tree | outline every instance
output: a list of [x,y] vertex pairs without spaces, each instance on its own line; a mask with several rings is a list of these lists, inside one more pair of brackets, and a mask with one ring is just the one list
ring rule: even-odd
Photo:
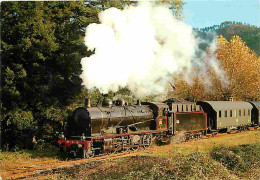
[[[213,38],[213,36],[210,36],[211,32],[215,32],[218,36],[222,35],[223,37],[229,41],[234,35],[240,36],[242,40],[245,41],[248,47],[253,50],[258,54],[259,57],[260,53],[260,28],[256,26],[247,24],[244,24],[240,22],[236,22],[226,21],[219,25],[215,25],[210,27],[206,27],[201,29],[196,29],[197,32],[200,37],[204,39],[209,39],[209,40]],[[205,46],[204,44],[204,48],[205,50]]]
[[228,86],[223,85],[218,77],[214,71],[209,68],[207,75],[211,80],[211,86],[209,87],[203,85],[203,77],[196,76],[194,80],[192,85],[188,85],[185,81],[176,81],[176,87],[175,96],[182,98],[189,97],[196,100],[227,100],[227,96],[232,96],[236,100],[245,100],[243,101],[251,100],[260,99],[260,62],[258,57],[255,52],[249,49],[239,36],[233,36],[229,42],[222,36],[218,36],[218,48],[216,54],[218,59],[226,74],[226,78],[229,82]]
[[[81,73],[81,67],[80,62],[81,58],[89,54],[83,42],[84,28],[90,23],[97,21],[97,13],[101,9],[91,5],[87,5],[83,2],[3,2],[1,8],[1,43],[2,51],[1,55],[2,59],[1,69],[2,75],[1,88],[2,102],[1,111],[3,124],[11,121],[13,128],[18,127],[12,115],[22,112],[32,112],[32,121],[36,122],[39,128],[39,132],[44,131],[43,126],[48,119],[45,112],[52,107],[58,109],[73,101],[74,97],[81,91],[81,80],[79,76]],[[37,129],[33,128],[33,133],[37,133]],[[19,132],[25,129],[18,128]],[[9,133],[13,133],[11,128]],[[3,137],[7,142],[9,140]]]
[[172,11],[173,14],[177,19],[182,20],[183,18],[183,10],[182,12],[183,8],[184,4],[185,4],[183,0],[159,0],[158,3],[163,4],[169,5],[169,7]]
[[220,61],[229,78],[229,86],[224,90],[224,94],[225,93],[231,94],[235,98],[239,100],[247,100],[251,99],[260,98],[260,63],[257,56],[255,52],[249,49],[239,36],[233,36],[229,42],[222,36],[218,37],[219,47],[217,51],[217,57]]

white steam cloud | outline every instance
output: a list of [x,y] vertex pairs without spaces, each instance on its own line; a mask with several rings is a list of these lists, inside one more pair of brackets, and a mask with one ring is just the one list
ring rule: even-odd
[[[86,29],[85,44],[89,50],[94,50],[94,54],[89,57],[83,58],[81,62],[83,71],[81,76],[83,83],[88,89],[97,88],[103,93],[107,93],[109,90],[116,91],[121,87],[128,87],[137,96],[141,96],[155,94],[160,94],[164,92],[168,83],[173,81],[173,75],[184,74],[187,81],[191,81],[192,68],[194,67],[194,59],[198,59],[197,53],[198,51],[198,42],[193,33],[192,28],[181,21],[175,19],[168,7],[160,5],[153,5],[149,3],[141,3],[134,7],[131,6],[121,10],[114,8],[107,9],[99,14],[100,24],[90,24]],[[211,63],[215,68],[216,71],[220,72],[219,65],[214,58]],[[202,63],[195,63],[201,67],[206,72],[205,68]],[[222,72],[218,77],[222,78]]]

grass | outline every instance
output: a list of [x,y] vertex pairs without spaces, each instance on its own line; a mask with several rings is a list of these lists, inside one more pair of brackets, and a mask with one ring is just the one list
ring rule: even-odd
[[193,153],[193,152],[208,153],[215,147],[222,146],[232,147],[244,144],[249,144],[260,143],[260,132],[258,131],[248,131],[250,132],[246,132],[217,137],[207,139],[203,139],[195,141],[188,142],[182,143],[175,143],[168,145],[163,146],[159,146],[152,148],[151,152],[147,153],[144,153],[144,155],[148,155],[166,157],[173,154],[177,156],[180,155],[187,155]]
[[[234,147],[217,147],[213,148],[210,154],[211,157],[218,162],[219,162],[225,167],[233,173],[237,175],[237,176],[256,177],[260,174],[260,143],[255,143],[257,144],[246,144]],[[253,171],[256,170],[258,171]]]
[[149,149],[149,152],[145,152],[140,155],[118,159],[95,162],[64,169],[64,171],[57,174],[53,174],[49,176],[49,179],[90,179],[101,180],[124,179],[129,180],[156,179],[197,180],[218,180],[259,179],[260,165],[260,131],[251,131],[250,132],[246,132],[219,137],[194,141],[185,143],[173,144],[162,146],[155,146]]
[[[186,154],[179,154],[177,157],[175,153],[166,157],[160,156],[142,156],[130,157],[113,161],[115,162],[112,168],[104,168],[100,171],[92,173],[90,177],[85,177],[85,179],[112,179],[163,179],[188,179],[186,180],[195,179],[201,180],[216,179],[222,180],[223,179],[231,180],[244,179],[259,179],[260,161],[260,142],[255,144],[247,144],[230,147],[216,147],[210,150],[209,153],[193,152]],[[85,172],[84,168],[79,168],[81,172]]]
[[1,152],[0,150],[0,171],[4,170],[7,168],[17,165],[35,162],[40,161],[48,160],[53,159],[60,159],[61,157],[59,153],[57,148],[56,148],[52,150],[43,151],[37,150],[25,150],[14,152]]
[[[109,179],[138,179],[164,179],[209,180],[214,179],[218,180],[259,179],[260,165],[260,131],[250,131],[241,133],[218,137],[182,143],[151,147],[148,151],[136,156],[110,160],[97,161],[79,165],[73,167],[65,168],[62,171],[49,173],[48,175],[43,177],[43,179]],[[19,151],[21,152],[7,153],[4,152],[0,153],[0,161],[2,160],[7,163],[8,161],[12,162],[31,161],[47,158],[57,158],[57,153],[55,157],[55,152],[43,152]],[[0,168],[4,166],[1,161]]]
[[231,134],[223,137],[218,137],[206,139],[204,139],[198,142],[194,141],[190,143],[187,143],[177,144],[176,147],[181,147],[188,150],[189,151],[194,151],[198,152],[208,151],[213,148],[217,146],[222,146],[224,145],[229,147],[236,146],[240,145],[245,144],[257,143],[260,142],[260,132],[258,131],[251,131],[247,132],[244,132],[235,134]]

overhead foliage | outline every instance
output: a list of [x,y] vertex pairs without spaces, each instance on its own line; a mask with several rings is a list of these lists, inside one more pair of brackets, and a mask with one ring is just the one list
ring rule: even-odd
[[[4,124],[7,118],[13,118],[10,131],[17,126],[18,130],[24,130],[27,126],[16,124],[15,116],[13,114],[22,115],[22,112],[31,112],[31,116],[30,120],[36,123],[39,127],[38,132],[39,136],[45,133],[42,125],[47,123],[51,124],[55,118],[60,119],[54,121],[64,121],[66,116],[62,110],[68,104],[74,101],[74,99],[81,91],[81,80],[79,76],[81,73],[81,67],[80,62],[81,58],[90,55],[83,42],[83,38],[85,33],[85,27],[90,23],[98,22],[98,12],[109,7],[114,6],[120,8],[124,5],[129,4],[129,2],[113,1],[69,2],[36,2],[1,2],[1,58],[2,62],[1,67],[2,76],[1,87],[2,102],[1,107],[1,119]],[[2,143],[8,143],[8,139],[4,137]],[[36,134],[38,129],[30,127]],[[22,117],[20,121],[26,120]]]

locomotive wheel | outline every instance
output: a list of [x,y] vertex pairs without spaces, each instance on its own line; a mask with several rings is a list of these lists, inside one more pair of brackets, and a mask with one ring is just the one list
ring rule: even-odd
[[94,152],[93,154],[92,150],[90,154],[89,151],[85,149],[83,151],[83,158],[88,159],[92,157],[94,157]]
[[62,147],[60,147],[59,150],[59,152],[65,152],[64,148]]
[[130,150],[133,151],[138,151],[140,149],[140,145],[138,144],[136,144],[136,147],[131,147]]
[[130,143],[129,143],[131,147],[130,146],[129,150],[134,151],[138,151],[140,149],[140,145],[141,145],[143,141],[142,140],[142,136],[140,135],[133,135],[135,136],[131,136],[130,141]]
[[133,146],[129,148],[131,149],[129,150],[134,151],[138,151],[140,148],[140,143],[142,143],[138,141],[138,142],[130,144]]
[[144,143],[143,148],[145,149],[150,147],[152,143],[152,135],[148,134],[146,135],[144,135],[143,140],[143,145]]
[[111,150],[110,150],[109,154],[116,154],[118,151],[115,150],[115,148]]
[[123,148],[122,142],[118,141],[118,139],[114,138],[112,141],[112,149],[110,153],[113,154],[115,154],[122,151],[123,150],[122,146]]

